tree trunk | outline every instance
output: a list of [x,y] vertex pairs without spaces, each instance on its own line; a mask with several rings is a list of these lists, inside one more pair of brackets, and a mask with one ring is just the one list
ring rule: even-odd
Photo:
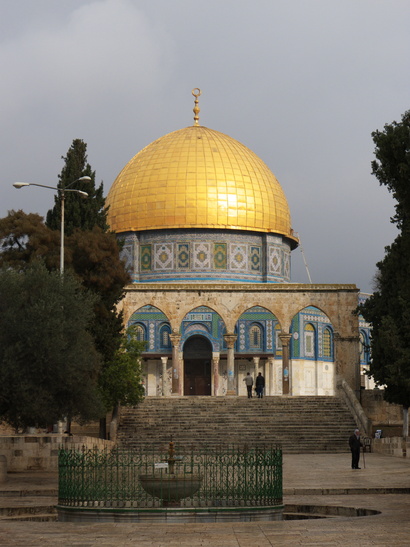
[[99,419],[99,438],[104,439],[106,439],[106,416],[103,417]]
[[119,409],[119,404],[116,404],[113,409],[112,414],[111,420],[118,419]]
[[408,406],[404,406],[403,404],[403,438],[407,438],[408,436],[409,430],[408,411]]
[[108,435],[109,440],[116,442],[118,428],[119,408],[120,404],[116,404],[113,409],[112,413],[111,420],[109,427],[109,437]]

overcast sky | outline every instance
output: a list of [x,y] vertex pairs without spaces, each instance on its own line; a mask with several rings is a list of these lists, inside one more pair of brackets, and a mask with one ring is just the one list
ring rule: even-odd
[[[410,2],[406,0],[109,0],[0,0],[0,155],[0,218],[12,209],[45,214],[53,205],[53,191],[39,188],[13,189],[14,180],[56,185],[64,157],[74,138],[82,138],[88,145],[88,160],[107,192],[120,170],[138,151],[161,135],[193,124],[193,87],[202,88],[200,124],[227,134],[249,147],[267,163],[282,185],[289,202],[294,230],[299,233],[313,283],[355,283],[363,292],[371,292],[376,262],[383,258],[385,246],[392,242],[397,232],[390,222],[395,207],[390,195],[371,174],[374,145],[370,133],[401,117],[410,107]],[[292,282],[308,282],[302,254],[298,248],[292,254]]]

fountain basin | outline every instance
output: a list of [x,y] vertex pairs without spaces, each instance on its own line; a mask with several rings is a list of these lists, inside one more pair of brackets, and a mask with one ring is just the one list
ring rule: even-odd
[[161,475],[140,475],[139,479],[144,490],[149,494],[162,500],[163,500],[164,505],[177,503],[182,499],[190,497],[200,489],[202,478],[198,475],[194,475],[163,474]]

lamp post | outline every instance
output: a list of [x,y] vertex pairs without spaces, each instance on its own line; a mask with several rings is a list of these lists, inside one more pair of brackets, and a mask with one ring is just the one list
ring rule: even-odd
[[64,272],[64,228],[65,218],[64,220],[65,212],[65,192],[72,192],[76,193],[85,198],[88,198],[88,193],[74,188],[70,188],[68,187],[75,183],[81,181],[86,181],[88,182],[92,180],[90,176],[82,176],[68,184],[68,185],[62,188],[39,184],[35,183],[19,182],[15,182],[13,185],[15,188],[20,189],[27,186],[36,186],[56,190],[59,192],[61,200],[61,232],[60,255],[60,270],[61,276]]

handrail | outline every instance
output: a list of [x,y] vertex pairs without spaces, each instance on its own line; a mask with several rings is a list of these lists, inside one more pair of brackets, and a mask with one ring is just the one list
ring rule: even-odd
[[340,394],[346,403],[350,411],[355,419],[357,425],[362,431],[365,435],[371,436],[372,422],[366,415],[363,409],[354,392],[345,379],[342,379],[340,383],[338,383],[338,390]]

